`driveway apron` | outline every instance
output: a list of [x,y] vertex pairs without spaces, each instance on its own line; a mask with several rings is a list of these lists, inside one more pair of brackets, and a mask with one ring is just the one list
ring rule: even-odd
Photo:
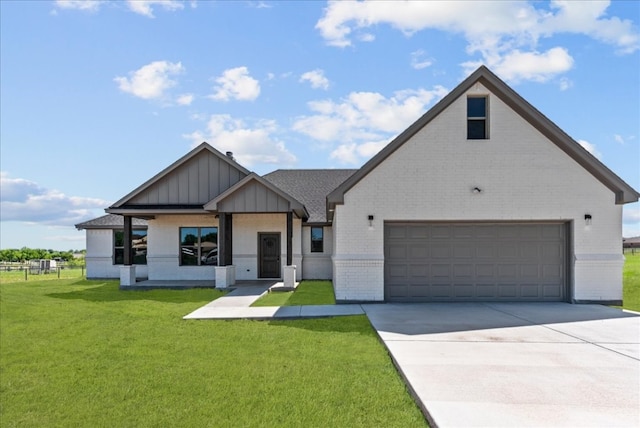
[[439,427],[504,426],[556,427],[593,426],[619,427],[640,425],[640,315],[598,305],[574,305],[563,303],[448,303],[444,304],[368,304],[362,306],[390,353],[395,363],[431,424]]

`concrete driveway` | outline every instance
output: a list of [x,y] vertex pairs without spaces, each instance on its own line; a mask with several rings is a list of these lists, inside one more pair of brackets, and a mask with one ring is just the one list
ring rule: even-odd
[[444,304],[369,304],[361,306],[389,350],[397,366],[420,403],[430,423],[440,427],[501,426],[565,426],[640,427],[640,316],[599,305],[574,305],[562,303],[448,303]]

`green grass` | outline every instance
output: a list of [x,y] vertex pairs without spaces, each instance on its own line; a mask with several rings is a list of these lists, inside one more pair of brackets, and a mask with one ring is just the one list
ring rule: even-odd
[[300,427],[340,426],[349,427],[406,427],[427,426],[420,412],[412,400],[365,316],[283,321],[185,321],[180,318],[221,294],[211,289],[138,291],[119,291],[116,281],[49,280],[0,284],[0,427],[165,427]]
[[635,254],[628,253],[624,254],[626,259],[624,264],[623,279],[624,286],[623,291],[623,308],[640,312],[640,253]]
[[252,306],[285,306],[308,305],[318,305],[335,304],[335,298],[331,281],[306,280],[301,282],[295,291],[285,292],[272,292],[267,294],[256,301]]

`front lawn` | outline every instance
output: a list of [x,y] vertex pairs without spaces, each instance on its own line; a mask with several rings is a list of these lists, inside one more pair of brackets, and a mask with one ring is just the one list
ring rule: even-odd
[[623,308],[640,312],[640,252],[636,254],[626,253],[625,256],[625,261],[623,275],[624,288],[623,289]]
[[306,280],[301,282],[295,291],[283,292],[271,292],[262,297],[252,304],[252,306],[285,306],[308,305],[326,305],[335,304],[335,300],[332,283],[331,281],[313,280]]
[[116,281],[89,281],[76,279],[0,283],[0,427],[136,426],[209,427],[283,427],[287,426],[400,427],[427,426],[420,412],[412,400],[365,316],[267,322],[255,321],[184,321],[181,317],[220,295],[217,290],[199,289],[187,290],[119,291]]

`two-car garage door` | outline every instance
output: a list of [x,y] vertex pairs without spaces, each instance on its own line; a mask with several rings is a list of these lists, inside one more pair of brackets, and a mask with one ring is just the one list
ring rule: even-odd
[[384,231],[385,247],[385,301],[435,302],[440,301],[566,301],[568,296],[566,265],[567,251],[566,224],[556,223],[426,223],[418,222],[406,223],[386,222]]

